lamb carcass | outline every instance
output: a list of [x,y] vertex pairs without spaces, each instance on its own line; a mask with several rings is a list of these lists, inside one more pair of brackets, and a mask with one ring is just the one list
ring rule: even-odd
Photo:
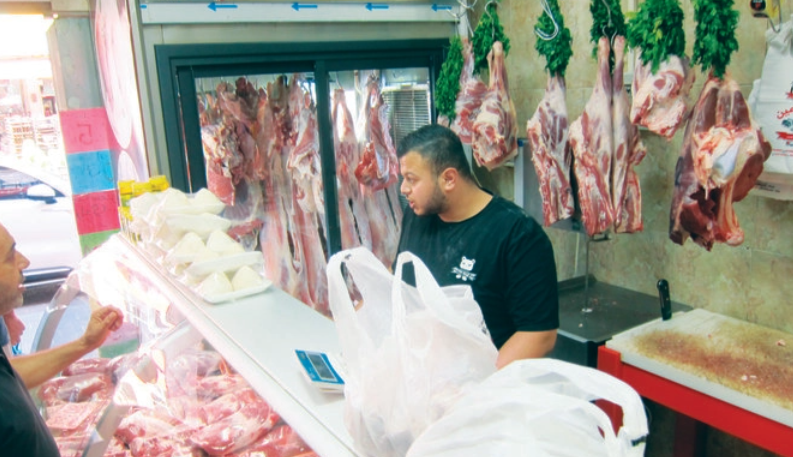
[[578,185],[578,192],[583,222],[588,235],[602,233],[612,225],[614,217],[610,188],[611,182],[611,164],[613,147],[612,114],[611,108],[612,98],[612,80],[609,67],[610,44],[608,38],[602,37],[598,44],[598,72],[596,84],[581,116],[572,123],[569,134],[571,146],[575,157],[574,170]]
[[745,198],[762,172],[764,161],[770,156],[771,148],[752,119],[747,105],[736,82],[726,75],[722,80],[711,75],[705,85],[686,127],[684,144],[675,170],[675,192],[670,213],[670,240],[682,245],[689,236],[699,245],[710,250],[715,242],[724,242],[733,247],[743,243],[744,234],[738,223],[733,204]]
[[288,91],[284,78],[278,78],[275,82],[269,83],[267,89],[268,103],[260,115],[261,119],[271,122],[266,130],[272,137],[260,139],[268,145],[261,149],[265,154],[264,167],[267,177],[263,182],[264,208],[263,224],[260,233],[260,243],[263,254],[265,276],[282,289],[305,303],[312,303],[308,285],[305,256],[300,238],[301,227],[295,223],[293,215],[298,205],[294,202],[291,181],[286,172],[286,158],[289,151],[287,142],[291,133],[291,118],[287,115]]
[[570,180],[572,153],[570,149],[568,131],[569,123],[565,99],[566,91],[564,78],[559,74],[549,77],[544,96],[532,118],[527,122],[527,137],[531,146],[533,163],[538,176],[543,206],[544,225],[549,226],[559,220],[567,219],[573,215],[574,209],[573,191]]
[[466,36],[461,38],[463,48],[464,66],[460,76],[460,89],[455,104],[455,118],[451,125],[451,129],[456,133],[464,144],[471,144],[473,133],[473,125],[479,112],[484,96],[488,88],[478,77],[473,75],[475,62],[472,45]]
[[334,93],[332,115],[335,153],[337,168],[339,211],[339,216],[343,249],[350,249],[361,245],[372,249],[372,239],[369,218],[366,213],[359,184],[354,174],[354,168],[359,160],[359,154],[358,145],[354,130],[354,123],[352,115],[347,106],[345,98],[345,91],[339,87]]
[[289,109],[293,120],[292,124],[295,129],[294,144],[291,148],[287,162],[287,168],[295,184],[296,198],[299,204],[304,211],[324,214],[324,198],[321,173],[317,119],[310,94],[301,88],[302,76],[296,74],[290,83],[290,90]]
[[646,149],[641,140],[638,128],[629,120],[630,101],[624,85],[624,61],[625,37],[617,36],[614,41],[615,64],[612,78],[613,82],[612,91],[612,125],[614,150],[612,158],[611,181],[612,202],[614,213],[614,231],[618,233],[629,233],[641,231],[643,227],[641,215],[641,192],[638,177],[634,169],[635,165],[639,164],[646,154]]
[[673,137],[679,127],[686,119],[690,113],[689,93],[695,79],[695,73],[690,67],[688,58],[671,55],[661,63],[657,72],[652,74],[652,61],[642,65],[641,50],[637,49],[634,68],[634,76],[632,84],[633,100],[630,116],[633,124],[646,127],[653,132],[667,138]]
[[316,310],[329,314],[327,291],[326,257],[323,239],[327,239],[327,232],[325,228],[323,188],[320,173],[318,140],[315,111],[310,107],[310,95],[300,86],[301,76],[296,74],[292,79],[289,90],[289,110],[293,131],[287,144],[287,171],[291,173],[292,197],[290,216],[291,220],[294,259],[302,259],[302,270],[307,281],[309,297],[304,302]]
[[[398,197],[397,181],[398,163],[387,117],[388,108],[381,97],[378,79],[370,75],[367,91],[370,95],[359,116],[358,128],[359,140],[363,152],[355,174],[361,184],[361,192],[364,206],[369,217],[372,244],[370,249],[385,265],[390,266],[395,258],[398,244],[402,212]],[[374,169],[380,170],[375,174]]]
[[473,125],[472,148],[474,157],[479,165],[491,170],[499,166],[517,155],[517,124],[515,108],[508,94],[508,82],[504,60],[504,53],[502,43],[495,42],[488,56],[490,72],[490,86],[484,97],[479,112]]

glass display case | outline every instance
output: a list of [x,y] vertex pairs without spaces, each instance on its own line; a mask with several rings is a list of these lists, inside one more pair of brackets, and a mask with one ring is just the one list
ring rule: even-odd
[[220,304],[209,303],[158,264],[153,258],[121,235],[116,235],[81,262],[53,299],[36,334],[34,349],[45,349],[80,336],[92,308],[111,304],[123,310],[126,323],[97,350],[75,363],[33,392],[64,456],[222,455],[265,456],[356,455],[343,423],[343,395],[318,390],[303,378],[295,350],[339,352],[334,323],[275,287],[253,295]]

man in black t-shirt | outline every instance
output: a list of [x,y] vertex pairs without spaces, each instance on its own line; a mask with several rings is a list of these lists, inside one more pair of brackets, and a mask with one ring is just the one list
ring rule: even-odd
[[543,357],[553,349],[559,324],[558,298],[556,272],[552,245],[541,226],[516,205],[479,187],[472,173],[459,138],[450,129],[437,125],[428,125],[413,132],[402,140],[398,153],[403,181],[400,189],[407,199],[409,207],[404,214],[398,252],[408,251],[418,256],[428,267],[440,285],[461,284],[470,285],[482,312],[492,339],[499,351],[497,366],[501,368],[516,359]]
[[[18,456],[55,457],[60,456],[56,443],[29,394],[28,389],[35,387],[54,376],[75,361],[102,345],[111,331],[116,330],[121,326],[123,318],[121,311],[112,306],[103,306],[93,312],[84,334],[79,338],[66,344],[33,354],[9,359],[9,355],[0,348],[0,455]],[[16,250],[16,243],[4,226],[0,223],[0,316],[22,305],[24,288],[22,271],[30,265],[28,259]]]

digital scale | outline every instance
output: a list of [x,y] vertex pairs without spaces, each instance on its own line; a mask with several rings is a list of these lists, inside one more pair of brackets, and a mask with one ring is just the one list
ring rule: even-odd
[[323,391],[342,393],[344,388],[344,381],[342,375],[346,376],[343,370],[343,363],[337,358],[332,355],[321,352],[298,350],[294,350],[299,361],[304,373],[311,384]]

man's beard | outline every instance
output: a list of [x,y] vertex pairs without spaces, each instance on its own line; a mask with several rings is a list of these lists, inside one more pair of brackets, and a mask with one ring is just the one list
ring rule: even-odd
[[431,214],[439,214],[447,210],[448,204],[447,200],[445,196],[442,192],[439,186],[436,185],[433,192],[429,202],[426,204],[424,213],[428,215]]

